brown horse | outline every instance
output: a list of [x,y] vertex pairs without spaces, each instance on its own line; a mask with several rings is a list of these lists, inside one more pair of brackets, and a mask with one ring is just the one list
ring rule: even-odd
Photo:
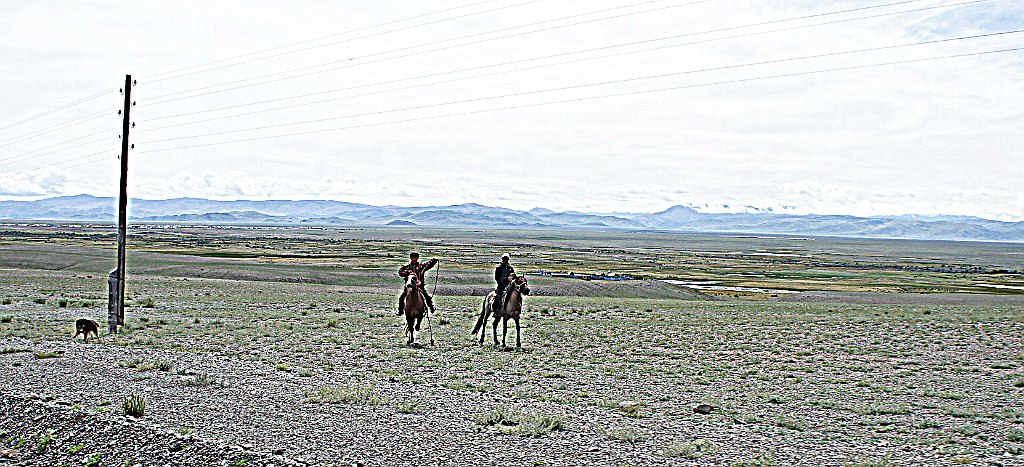
[[480,333],[480,345],[484,342],[486,331],[485,323],[490,316],[494,316],[493,329],[494,346],[498,347],[497,327],[500,320],[503,324],[503,332],[501,346],[506,347],[507,324],[509,319],[514,320],[516,329],[516,348],[521,348],[520,339],[520,318],[524,296],[530,293],[526,277],[519,276],[514,278],[508,286],[511,290],[507,292],[507,298],[501,310],[492,310],[494,302],[495,291],[491,291],[484,299],[481,314],[471,334]]
[[405,288],[406,297],[404,304],[404,309],[407,325],[405,329],[405,333],[408,337],[407,344],[413,346],[416,342],[416,337],[425,314],[426,307],[425,300],[419,288],[419,279],[417,274],[409,274],[406,279]]

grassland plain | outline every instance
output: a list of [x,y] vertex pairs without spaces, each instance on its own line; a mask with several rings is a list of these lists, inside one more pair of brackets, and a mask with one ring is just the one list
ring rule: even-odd
[[[100,454],[103,465],[159,464],[207,465],[214,456],[224,465],[314,464],[421,465],[441,464],[530,465],[1024,465],[1024,295],[980,295],[977,283],[1020,284],[1024,250],[1018,245],[674,235],[651,233],[472,232],[468,231],[175,228],[137,228],[131,237],[128,327],[88,344],[69,340],[77,316],[104,321],[105,274],[112,263],[109,227],[36,225],[0,228],[0,393],[1,465],[84,465]],[[489,281],[488,265],[499,252],[512,250],[519,270],[621,271],[649,278],[719,280],[730,285],[811,291],[805,294],[743,294],[690,291],[655,281],[593,282],[543,277],[530,278],[536,295],[527,298],[521,352],[481,347],[468,335]],[[406,348],[399,319],[394,316],[394,272],[408,249],[443,258],[433,330],[436,348]],[[123,414],[122,402],[133,394],[145,398],[145,414],[136,420]],[[702,402],[717,408],[706,416],[691,410]],[[139,433],[125,440],[110,432]]]

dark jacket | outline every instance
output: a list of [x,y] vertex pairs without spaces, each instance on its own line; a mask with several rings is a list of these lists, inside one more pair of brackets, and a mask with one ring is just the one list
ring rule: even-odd
[[508,276],[515,273],[515,271],[511,264],[507,264],[501,263],[496,267],[495,272],[495,279],[498,285],[498,289],[504,290],[507,286],[509,282]]
[[437,259],[432,259],[424,263],[417,261],[413,262],[413,261],[403,266],[399,270],[399,276],[403,278],[407,278],[409,274],[414,273],[418,276],[421,285],[425,283],[425,275],[426,271],[434,267],[438,261]]

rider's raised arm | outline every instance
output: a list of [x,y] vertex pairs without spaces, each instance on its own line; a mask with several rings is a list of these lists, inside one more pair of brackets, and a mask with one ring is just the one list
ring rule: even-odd
[[424,272],[434,267],[438,263],[438,259],[435,258],[430,260],[422,266],[421,272]]
[[398,275],[403,278],[406,278],[412,271],[407,267],[409,266],[402,266],[399,270]]

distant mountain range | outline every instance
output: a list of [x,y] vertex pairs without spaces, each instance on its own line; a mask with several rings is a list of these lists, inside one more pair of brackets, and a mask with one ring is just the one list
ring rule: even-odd
[[[859,217],[840,215],[794,215],[767,213],[702,213],[685,206],[675,206],[662,212],[645,214],[598,214],[569,211],[561,212],[540,208],[523,211],[471,203],[447,206],[404,207],[394,206],[377,206],[347,202],[314,200],[302,201],[219,201],[196,198],[179,198],[166,200],[132,199],[129,205],[130,222],[202,224],[318,225],[335,226],[414,226],[501,228],[613,229],[798,235],[914,239],[1024,242],[1024,222],[1002,222],[966,216],[914,216]],[[79,195],[31,201],[0,201],[0,219],[17,220],[89,221],[113,222],[116,217],[116,199]]]

